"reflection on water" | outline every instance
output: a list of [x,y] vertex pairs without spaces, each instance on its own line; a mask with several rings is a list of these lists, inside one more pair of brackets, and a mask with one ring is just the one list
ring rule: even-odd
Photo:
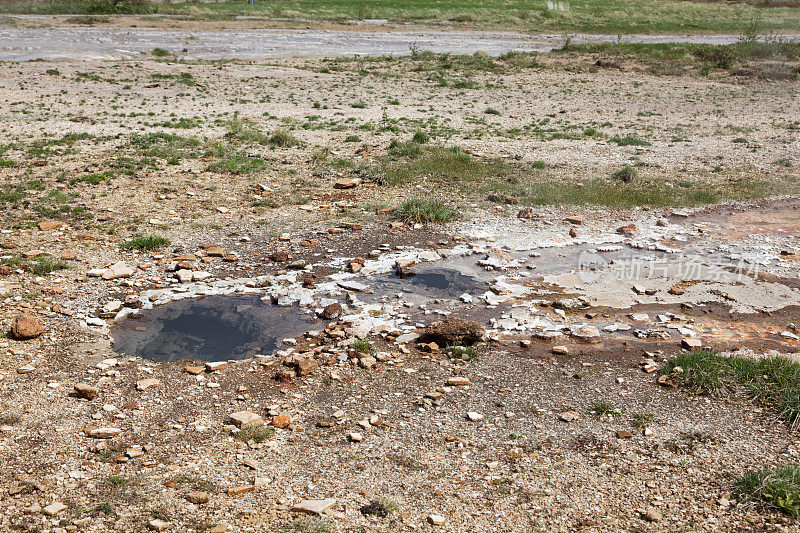
[[305,315],[296,307],[279,307],[263,302],[257,297],[225,296],[214,296],[201,299],[188,299],[176,301],[160,307],[142,311],[135,317],[126,317],[111,332],[116,351],[164,362],[186,359],[197,359],[211,361],[245,358],[258,353],[268,354],[275,350],[282,339],[299,335],[311,328],[311,318]]

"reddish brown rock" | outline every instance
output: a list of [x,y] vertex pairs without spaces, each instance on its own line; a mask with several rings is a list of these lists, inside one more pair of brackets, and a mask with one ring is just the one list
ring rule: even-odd
[[319,368],[318,363],[312,359],[307,358],[305,359],[300,359],[297,363],[297,367],[299,375],[307,375],[313,372]]
[[283,429],[289,426],[291,422],[291,417],[288,415],[280,415],[272,417],[271,425],[279,429]]
[[99,392],[98,388],[84,383],[79,383],[74,386],[74,391],[77,396],[90,400],[92,400],[98,396]]
[[634,224],[629,224],[616,229],[616,233],[627,236],[630,236],[638,232],[638,227]]
[[37,318],[27,313],[21,313],[14,319],[9,333],[12,338],[22,340],[36,338],[44,332],[44,328]]
[[56,220],[46,220],[38,223],[37,226],[39,230],[44,231],[50,231],[54,230],[59,229],[64,226],[64,223]]
[[476,321],[467,320],[455,317],[449,317],[444,320],[432,323],[427,326],[422,335],[423,339],[433,341],[442,346],[455,344],[464,345],[469,345],[478,341],[482,338],[486,331],[485,327]]
[[279,250],[271,254],[270,257],[271,260],[277,262],[286,262],[291,258],[288,252],[283,250]]

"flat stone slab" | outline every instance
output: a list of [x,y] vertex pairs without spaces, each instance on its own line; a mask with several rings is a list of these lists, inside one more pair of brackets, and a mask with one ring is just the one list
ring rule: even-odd
[[292,507],[292,511],[297,512],[314,515],[319,515],[334,506],[336,503],[336,499],[322,499],[318,500],[304,500]]

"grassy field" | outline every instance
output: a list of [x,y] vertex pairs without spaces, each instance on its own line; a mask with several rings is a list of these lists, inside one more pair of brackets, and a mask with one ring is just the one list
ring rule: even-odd
[[0,3],[0,13],[69,14],[162,13],[198,19],[228,19],[238,16],[257,16],[272,18],[336,21],[383,19],[399,23],[441,24],[482,28],[507,28],[535,32],[593,32],[611,34],[688,32],[721,32],[738,34],[746,31],[756,18],[760,30],[766,32],[791,32],[800,29],[800,3],[793,7],[757,8],[744,3],[696,2],[661,0],[581,0],[551,1],[507,0],[500,2],[485,0],[457,1],[453,0],[256,0],[256,4],[248,5],[244,0],[203,3],[191,1],[174,4],[156,4],[141,0],[41,0],[32,2],[11,0]]

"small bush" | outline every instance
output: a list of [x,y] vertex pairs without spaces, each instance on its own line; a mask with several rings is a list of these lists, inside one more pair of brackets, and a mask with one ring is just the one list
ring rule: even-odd
[[493,108],[486,108],[484,112],[485,114],[494,115],[500,115],[500,112],[497,110]]
[[251,426],[240,430],[235,436],[245,442],[253,441],[257,443],[264,442],[273,436],[275,432],[275,428],[271,426],[265,426],[255,427]]
[[269,143],[276,146],[287,147],[299,146],[301,144],[299,140],[287,131],[283,130],[275,130],[269,138]]
[[166,238],[154,235],[147,235],[145,236],[138,236],[128,241],[121,243],[120,246],[124,249],[135,249],[142,252],[158,250],[168,245],[171,242]]
[[171,52],[165,49],[156,47],[158,48],[154,48],[152,52],[151,52],[154,57],[165,57],[170,56],[173,54]]
[[28,264],[31,272],[36,275],[41,275],[48,274],[55,271],[70,268],[66,262],[59,260],[55,260],[48,256],[40,256],[34,261]]
[[434,222],[443,223],[451,221],[458,218],[459,213],[440,200],[421,198],[413,198],[405,201],[395,210],[394,214],[395,218],[408,222],[423,223],[430,223]]
[[632,182],[638,175],[637,170],[629,166],[626,166],[618,170],[613,173],[613,177],[618,180],[623,182],[628,183]]
[[430,136],[426,131],[422,130],[416,130],[412,138],[412,142],[419,144],[427,144],[430,140]]
[[651,143],[640,138],[638,136],[630,134],[624,137],[615,136],[610,139],[613,143],[614,142],[620,146],[651,146]]
[[800,517],[800,465],[789,463],[775,468],[767,468],[757,471],[749,471],[736,480],[736,493],[739,498],[763,506],[777,509],[795,518]]

